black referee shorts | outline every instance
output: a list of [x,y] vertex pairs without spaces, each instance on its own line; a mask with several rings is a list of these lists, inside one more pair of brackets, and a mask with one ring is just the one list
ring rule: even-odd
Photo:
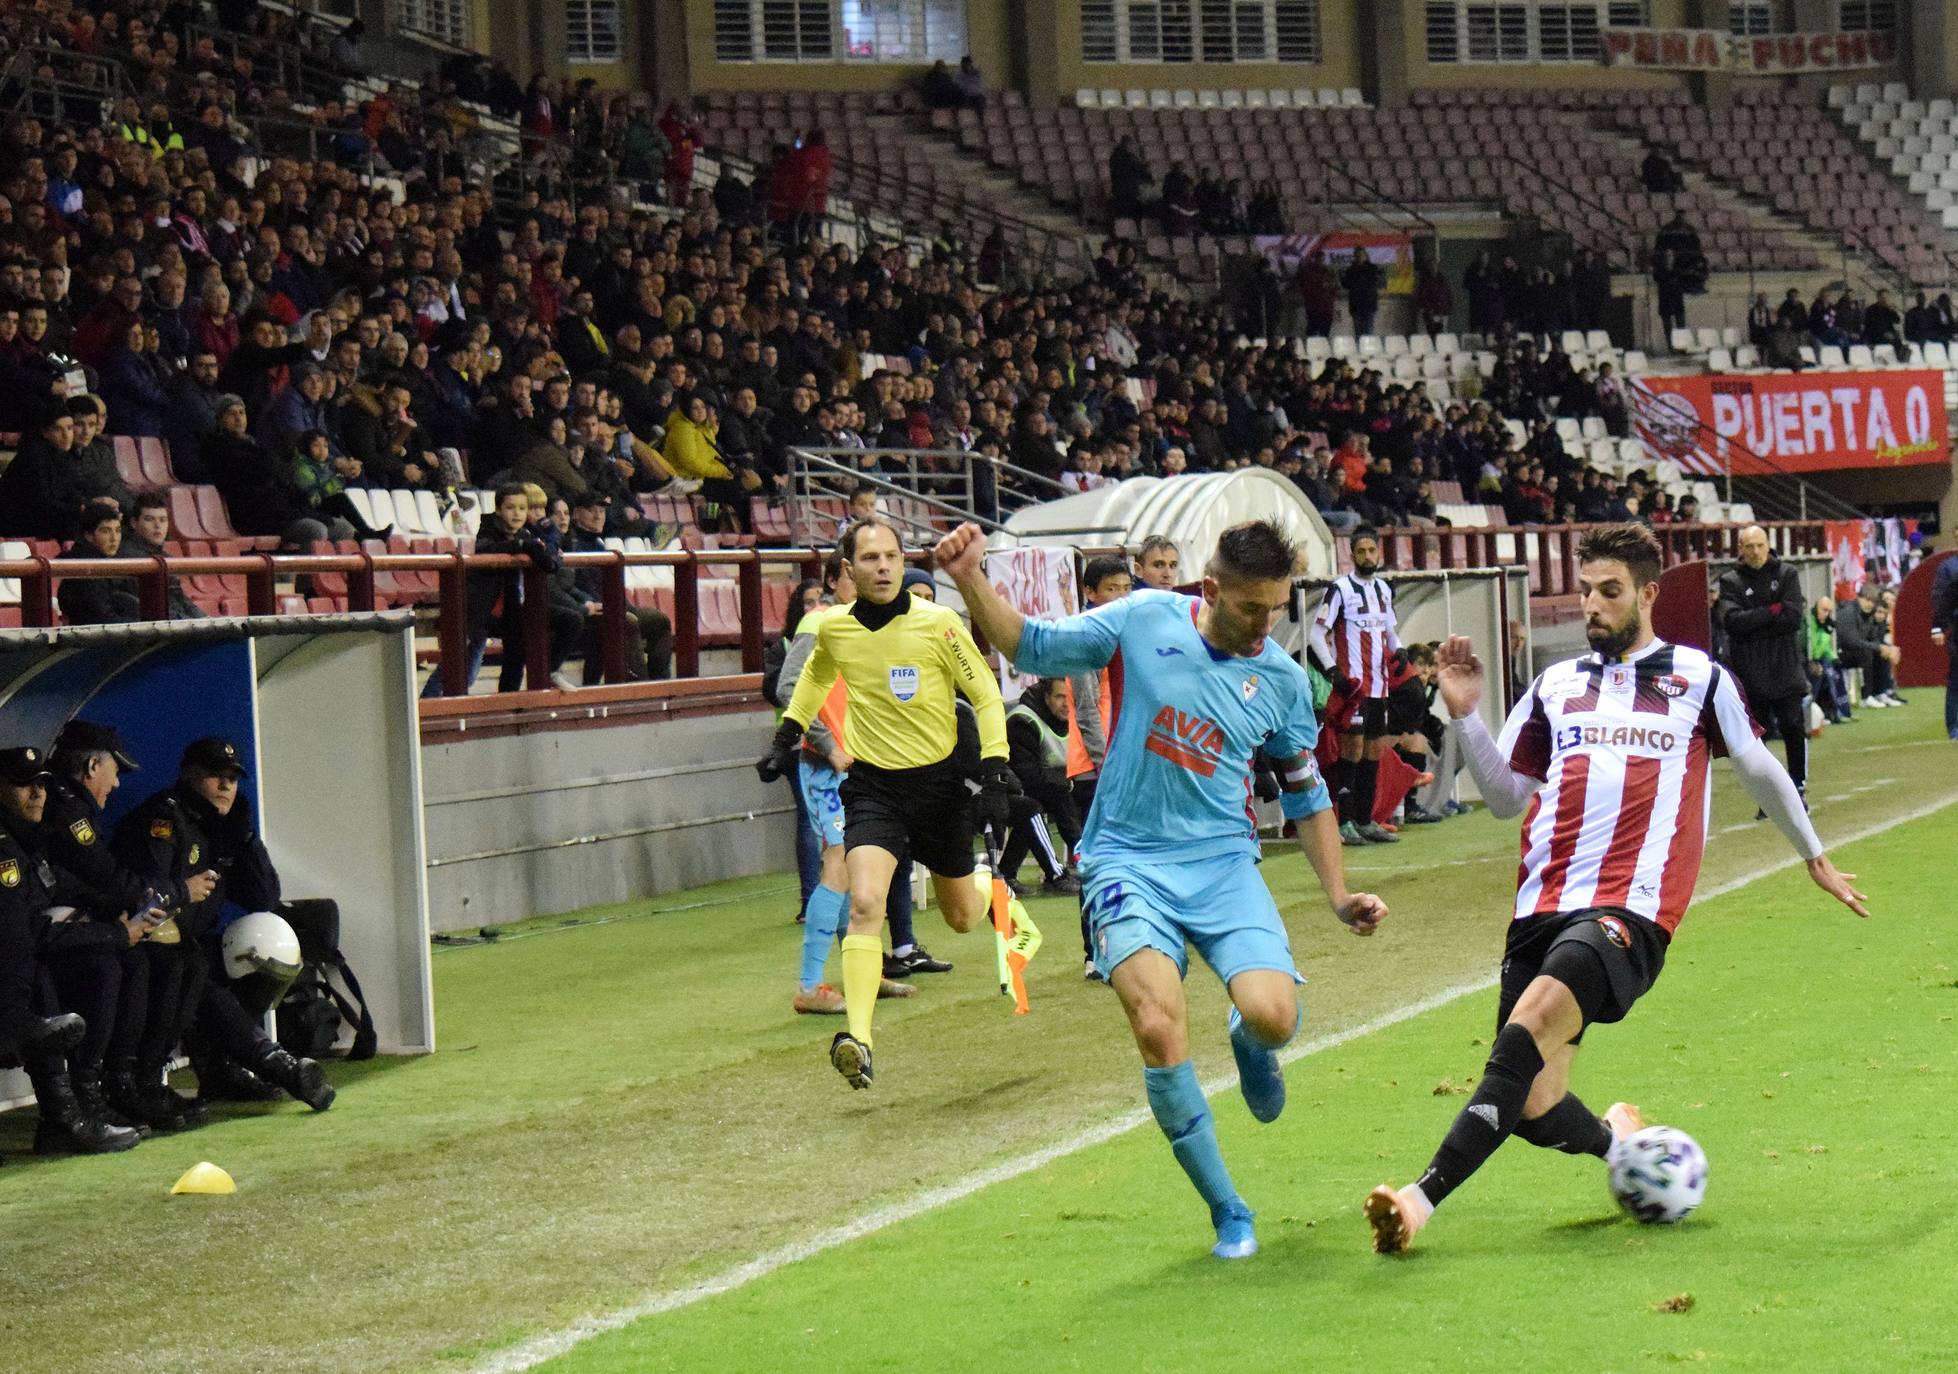
[[1501,972],[1498,1029],[1504,1025],[1532,980],[1545,973],[1568,986],[1579,1005],[1585,1025],[1621,1021],[1634,1003],[1653,986],[1663,967],[1669,936],[1655,922],[1618,908],[1592,908],[1576,912],[1540,915],[1511,921]]
[[952,762],[905,770],[883,770],[856,760],[841,783],[846,851],[865,846],[880,847],[902,858],[907,855],[939,877],[954,878],[970,876],[976,867],[972,846],[977,827],[973,803],[965,779]]

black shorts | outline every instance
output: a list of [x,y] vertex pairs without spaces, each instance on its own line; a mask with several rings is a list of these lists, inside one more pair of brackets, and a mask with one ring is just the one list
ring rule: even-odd
[[1542,915],[1511,921],[1501,972],[1498,1029],[1504,1025],[1531,981],[1546,972],[1571,988],[1587,1025],[1622,1020],[1633,1004],[1653,986],[1662,969],[1670,937],[1656,923],[1618,908],[1593,908],[1576,912]]
[[1431,717],[1425,691],[1418,680],[1411,680],[1391,692],[1385,700],[1386,706],[1386,734],[1396,737],[1421,733],[1425,722]]
[[865,846],[881,847],[902,859],[907,856],[940,877],[968,877],[975,869],[973,842],[977,827],[971,795],[962,774],[949,763],[908,770],[884,770],[855,761],[841,784],[846,851]]
[[1354,713],[1341,733],[1349,735],[1361,734],[1368,740],[1384,738],[1388,733],[1389,697],[1368,697],[1360,700]]

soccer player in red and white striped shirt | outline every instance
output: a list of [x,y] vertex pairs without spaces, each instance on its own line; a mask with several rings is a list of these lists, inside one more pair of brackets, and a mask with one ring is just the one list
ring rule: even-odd
[[1348,846],[1396,841],[1398,837],[1373,819],[1380,756],[1386,747],[1390,666],[1388,657],[1400,648],[1391,587],[1378,573],[1382,563],[1382,543],[1373,528],[1363,525],[1354,528],[1350,540],[1351,572],[1336,579],[1327,590],[1309,635],[1309,648],[1320,666],[1358,707],[1339,736],[1340,753],[1332,788],[1340,808],[1342,842]]
[[1496,1040],[1477,1089],[1418,1182],[1397,1190],[1383,1184],[1364,1201],[1376,1251],[1403,1251],[1439,1205],[1513,1133],[1540,1147],[1609,1159],[1617,1141],[1643,1125],[1636,1107],[1617,1102],[1599,1119],[1567,1089],[1577,1043],[1590,1023],[1619,1021],[1658,978],[1669,942],[1690,901],[1705,845],[1709,757],[1727,755],[1741,783],[1804,859],[1813,882],[1862,917],[1865,898],[1826,856],[1791,780],[1760,740],[1734,678],[1701,651],[1656,639],[1650,622],[1660,568],[1660,546],[1644,526],[1625,524],[1594,528],[1579,545],[1580,587],[1591,654],[1548,668],[1513,709],[1498,741],[1477,715],[1485,674],[1467,639],[1451,637],[1440,651],[1439,689],[1471,771],[1492,812],[1506,818],[1529,808],[1523,823],[1517,897],[1505,949]]

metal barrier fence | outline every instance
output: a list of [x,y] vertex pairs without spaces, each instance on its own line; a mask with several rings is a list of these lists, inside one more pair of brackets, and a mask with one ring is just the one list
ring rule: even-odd
[[[45,627],[56,624],[56,582],[65,578],[122,578],[136,583],[142,620],[167,620],[170,577],[223,576],[242,580],[247,615],[279,615],[281,580],[327,578],[343,589],[348,612],[373,612],[397,600],[414,601],[431,574],[435,582],[439,672],[444,693],[456,698],[467,692],[468,578],[473,573],[520,574],[524,609],[520,642],[502,649],[522,656],[527,688],[548,689],[550,646],[548,573],[521,555],[456,553],[307,555],[262,553],[219,557],[0,560],[0,580],[19,579],[22,626]],[[600,590],[597,647],[605,680],[625,682],[630,615],[629,568],[669,569],[675,678],[699,678],[702,652],[711,638],[738,650],[741,674],[761,672],[770,625],[764,574],[772,567],[802,579],[820,577],[824,550],[736,548],[637,553],[616,550],[563,554],[569,568],[597,570]],[[1472,528],[1418,528],[1383,531],[1388,567],[1418,571],[1529,566],[1532,597],[1577,595],[1577,545],[1586,525]],[[1671,525],[1656,528],[1668,564],[1737,554],[1740,525]],[[1826,553],[1822,521],[1764,523],[1775,551],[1786,555]],[[701,582],[705,570],[731,570],[734,600],[705,615]],[[1118,545],[1077,548],[1080,559],[1127,552]],[[929,567],[931,553],[919,548],[906,553],[911,562]]]

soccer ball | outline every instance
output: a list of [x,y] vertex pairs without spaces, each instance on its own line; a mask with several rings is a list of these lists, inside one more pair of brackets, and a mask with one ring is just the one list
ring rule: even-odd
[[1707,1158],[1697,1143],[1683,1131],[1670,1126],[1649,1126],[1624,1139],[1609,1170],[1610,1190],[1622,1209],[1643,1224],[1675,1224],[1686,1218],[1704,1199],[1707,1177]]

